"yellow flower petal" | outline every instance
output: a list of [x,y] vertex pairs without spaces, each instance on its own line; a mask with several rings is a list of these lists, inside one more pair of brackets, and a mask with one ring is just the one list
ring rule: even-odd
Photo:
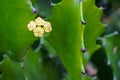
[[36,19],[35,20],[36,24],[39,26],[43,26],[45,21],[41,18],[39,17]]
[[49,32],[52,31],[51,23],[46,21],[43,28],[44,28],[45,32]]
[[29,31],[31,31],[35,29],[36,27],[36,23],[34,21],[30,21],[27,27],[28,27]]
[[34,32],[34,36],[37,37],[42,37],[44,33],[44,29],[40,27],[36,27],[33,32]]

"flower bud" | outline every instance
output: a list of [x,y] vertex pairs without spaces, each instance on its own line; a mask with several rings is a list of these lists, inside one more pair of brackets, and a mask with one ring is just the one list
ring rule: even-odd
[[53,30],[52,29],[50,22],[48,22],[46,21],[43,28],[44,28],[45,32],[49,32]]
[[36,27],[36,23],[34,21],[30,21],[27,27],[28,27],[29,31],[33,31]]
[[44,29],[40,27],[36,27],[38,28],[35,28],[33,32],[34,32],[34,36],[37,37],[42,37],[44,33]]
[[43,26],[45,22],[42,18],[38,17],[39,18],[35,19],[36,24],[39,26]]

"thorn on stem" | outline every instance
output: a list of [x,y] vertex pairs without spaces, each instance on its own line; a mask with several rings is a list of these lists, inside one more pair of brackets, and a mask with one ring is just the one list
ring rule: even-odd
[[83,0],[80,0],[81,3]]
[[103,10],[108,9],[106,7],[100,6],[100,9]]
[[87,51],[85,47],[82,47],[81,52],[85,53]]
[[80,22],[84,25],[88,24],[83,20]]
[[50,7],[51,7],[55,4],[51,1],[53,0],[50,0]]
[[81,72],[83,75],[87,74],[87,71],[86,70]]
[[35,8],[32,8],[32,12],[35,14],[39,11]]

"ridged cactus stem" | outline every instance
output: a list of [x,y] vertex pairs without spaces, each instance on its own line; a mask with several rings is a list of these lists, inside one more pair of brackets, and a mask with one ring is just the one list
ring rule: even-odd
[[[82,49],[81,50],[84,54],[86,51],[86,49],[84,43],[84,31],[86,22],[85,21],[83,15],[83,2],[84,1],[80,0],[80,13],[82,26],[81,29],[81,39]],[[85,73],[85,71],[83,63],[83,58],[80,59],[81,65],[82,73]]]

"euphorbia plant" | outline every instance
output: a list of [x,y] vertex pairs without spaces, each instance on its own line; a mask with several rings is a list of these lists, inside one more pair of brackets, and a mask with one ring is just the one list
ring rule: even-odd
[[[100,46],[96,44],[96,40],[99,35],[104,31],[104,27],[100,21],[101,15],[102,15],[102,11],[101,9],[96,7],[95,4],[95,0],[62,0],[61,2],[57,3],[52,3],[50,8],[52,12],[50,17],[48,18],[40,18],[38,19],[44,20],[50,25],[49,34],[43,35],[45,30],[45,32],[47,32],[44,26],[47,25],[45,24],[41,25],[41,21],[38,20],[38,23],[36,24],[37,20],[36,22],[33,21],[29,23],[29,21],[34,20],[34,19],[36,15],[32,13],[29,7],[33,9],[32,4],[26,3],[26,0],[16,0],[18,1],[13,0],[9,1],[7,0],[7,2],[3,0],[0,4],[3,8],[0,8],[2,12],[0,18],[2,19],[0,22],[0,36],[3,36],[0,40],[0,50],[10,57],[10,59],[20,62],[26,60],[25,54],[27,57],[27,50],[29,53],[29,50],[33,53],[30,48],[31,44],[37,39],[41,39],[42,43],[42,44],[46,45],[49,44],[54,50],[60,58],[61,61],[68,73],[68,79],[71,80],[87,80],[88,77],[82,75],[82,73],[86,73],[84,68],[86,65],[90,57],[96,50],[100,48]],[[7,73],[5,70],[4,65],[1,67],[1,71]],[[33,32],[34,32],[34,36],[29,30],[33,30],[33,28],[35,28]],[[26,75],[28,78],[28,76],[25,70],[25,77],[27,80]],[[6,73],[3,79],[4,80],[5,80],[7,75]],[[37,74],[38,73],[36,69],[37,69],[35,64],[35,70]],[[29,68],[32,68],[26,65],[24,66]],[[28,29],[27,29],[27,24],[28,24],[29,31]],[[9,61],[7,58],[6,63],[8,62]],[[30,72],[28,69],[28,73],[30,74]],[[8,80],[13,80],[13,78],[12,78]],[[51,32],[51,28],[52,26],[52,30]],[[8,4],[11,3],[12,1],[12,4]],[[8,7],[5,6],[8,5]],[[15,62],[14,65],[16,65]],[[22,72],[21,75],[23,75]],[[38,38],[35,37],[40,37]],[[29,58],[28,61],[29,63]]]

